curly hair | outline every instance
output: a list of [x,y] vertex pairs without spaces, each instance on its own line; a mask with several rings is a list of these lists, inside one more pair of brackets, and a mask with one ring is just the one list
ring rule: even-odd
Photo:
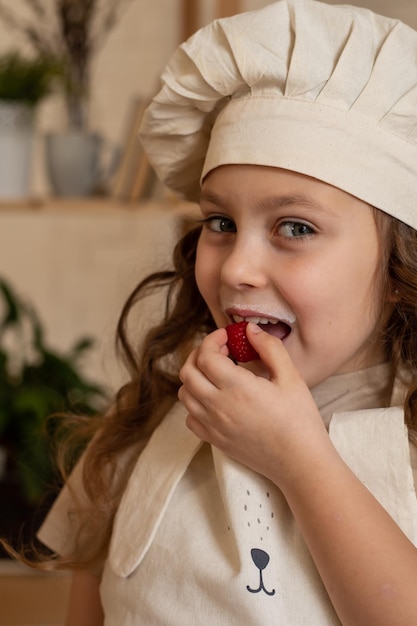
[[383,337],[386,347],[386,351],[399,375],[408,389],[404,404],[405,416],[405,422],[409,430],[410,439],[417,443],[417,292],[417,231],[397,219],[387,216],[383,217],[387,223],[385,249],[385,264],[383,259],[385,274],[385,287],[383,297],[385,302],[390,300],[393,304],[391,313],[383,329]]

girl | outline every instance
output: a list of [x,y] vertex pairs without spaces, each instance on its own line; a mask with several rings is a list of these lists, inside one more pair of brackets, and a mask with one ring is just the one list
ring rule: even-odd
[[[203,222],[184,237],[176,247],[174,272],[156,274],[142,283],[126,305],[118,331],[133,377],[122,390],[111,413],[98,423],[90,445],[40,531],[40,539],[56,553],[53,566],[75,569],[67,625],[247,624],[409,626],[417,623],[417,505],[412,471],[417,427],[417,234],[417,34],[403,24],[355,7],[326,5],[310,0],[281,0],[259,11],[221,20],[198,32],[176,52],[164,75],[162,89],[145,114],[141,134],[147,153],[162,179],[189,199],[199,198]],[[157,287],[169,288],[165,321],[151,331],[137,359],[124,331],[128,314],[139,297]],[[226,325],[247,320],[247,338],[260,358],[237,366],[229,357]]]

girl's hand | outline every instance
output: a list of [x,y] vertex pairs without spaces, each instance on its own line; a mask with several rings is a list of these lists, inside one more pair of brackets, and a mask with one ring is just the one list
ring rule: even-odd
[[280,340],[267,334],[254,324],[248,324],[247,331],[249,340],[258,353],[269,374],[269,379],[257,376],[247,369],[235,365],[227,356],[227,335],[225,329],[219,329],[207,336],[191,354],[179,374],[183,385],[179,391],[179,398],[189,412],[186,425],[199,437],[217,447],[236,460],[271,479],[279,486],[291,481],[311,463],[311,450],[318,454],[321,446],[328,447],[330,442],[319,412],[309,391]]

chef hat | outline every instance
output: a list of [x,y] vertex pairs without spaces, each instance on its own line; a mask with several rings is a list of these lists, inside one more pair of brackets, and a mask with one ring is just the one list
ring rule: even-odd
[[151,164],[166,185],[191,201],[198,198],[201,181],[209,171],[224,164],[251,164],[280,167],[313,177],[337,187],[382,210],[417,229],[417,32],[399,21],[377,15],[368,10],[346,5],[333,6],[312,0],[279,0],[262,9],[218,20],[198,31],[176,51],[162,76],[162,88],[145,112],[140,135]]

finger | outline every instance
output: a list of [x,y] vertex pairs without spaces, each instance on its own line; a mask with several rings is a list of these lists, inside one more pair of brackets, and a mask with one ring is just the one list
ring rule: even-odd
[[200,439],[208,443],[211,443],[210,433],[203,423],[199,420],[193,415],[189,413],[186,418],[186,426]]
[[275,382],[279,381],[283,383],[291,378],[296,374],[298,377],[298,373],[292,360],[280,339],[264,331],[257,325],[253,323],[248,323],[246,330],[248,339],[259,355],[262,361],[269,371],[271,381]]
[[227,333],[225,329],[221,328],[211,333],[205,337],[200,347],[194,356],[195,359],[194,364],[214,386],[219,389],[223,387],[225,382],[232,376],[235,376],[235,365],[229,358],[225,358],[229,352],[227,345]]
[[[218,328],[205,336],[202,341],[201,345],[208,341],[214,350],[217,345],[217,351],[221,351],[226,346],[227,342],[227,333],[225,328]],[[227,352],[227,347],[226,350]]]
[[[201,350],[201,346],[191,352],[181,369],[179,373],[179,377],[182,383],[184,389],[180,392],[183,397],[185,389],[192,395],[201,399],[206,397],[213,389],[213,384],[201,369],[198,363]],[[179,394],[180,399],[182,399]]]
[[228,354],[227,342],[228,340],[227,333],[225,328],[219,328],[207,335],[203,340],[201,346],[207,347],[211,351],[215,353],[220,353],[224,355]]
[[202,402],[199,401],[187,387],[184,384],[178,391],[178,398],[183,405],[184,405],[188,412],[192,414],[196,417],[200,419],[204,417],[206,413],[206,410]]
[[180,379],[182,380],[183,371],[185,371],[190,367],[198,367],[197,364],[198,356],[202,351],[207,349],[210,353],[226,355],[228,354],[227,341],[227,334],[224,328],[220,328],[206,336],[202,341],[200,345],[193,350],[188,356],[183,366],[180,371]]

